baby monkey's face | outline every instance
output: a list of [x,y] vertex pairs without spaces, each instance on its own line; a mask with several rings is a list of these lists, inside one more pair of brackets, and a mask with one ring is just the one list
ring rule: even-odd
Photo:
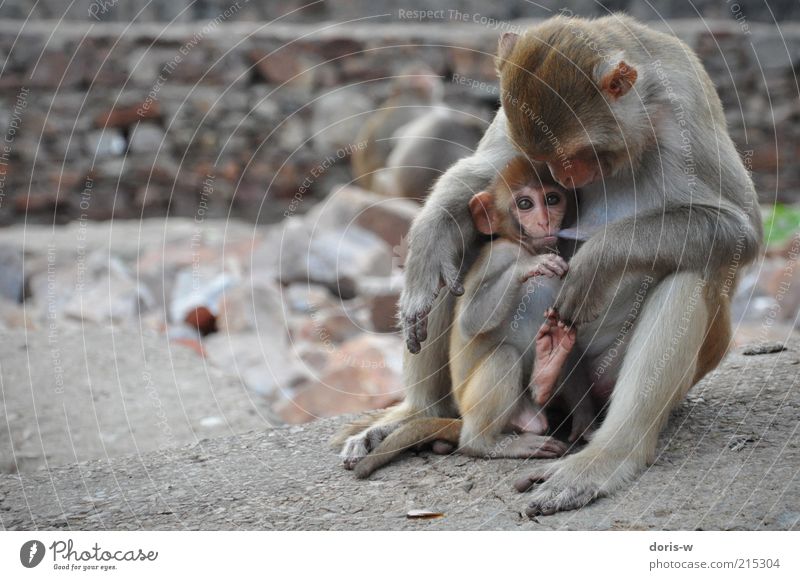
[[510,161],[488,189],[477,194],[470,200],[469,207],[476,229],[482,234],[496,236],[518,243],[533,255],[556,251],[557,236],[568,208],[568,196],[566,190],[556,184],[544,166],[532,163],[524,157],[518,157]]
[[532,253],[537,254],[555,250],[558,234],[567,209],[567,197],[564,190],[555,185],[543,185],[537,182],[517,189],[511,193],[511,203],[509,209],[511,220],[516,223],[519,233],[521,243]]

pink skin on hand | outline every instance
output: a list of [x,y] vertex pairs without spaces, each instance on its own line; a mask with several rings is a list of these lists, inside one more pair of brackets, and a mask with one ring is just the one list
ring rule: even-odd
[[568,263],[561,257],[551,253],[550,255],[540,256],[540,260],[534,267],[523,274],[522,279],[523,283],[534,277],[542,276],[552,278],[561,278],[568,272]]

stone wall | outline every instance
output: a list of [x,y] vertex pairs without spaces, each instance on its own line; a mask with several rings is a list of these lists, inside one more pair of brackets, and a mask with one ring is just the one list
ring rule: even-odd
[[[467,23],[366,22],[301,24],[236,22],[242,11],[233,5],[208,21],[175,25],[38,21],[0,21],[0,51],[6,64],[0,75],[3,145],[0,149],[0,222],[68,220],[83,215],[91,219],[170,215],[233,216],[264,222],[278,221],[287,209],[302,212],[336,183],[349,181],[348,147],[360,125],[387,94],[390,77],[415,60],[426,63],[446,80],[446,99],[454,108],[480,111],[488,119],[497,103],[492,55],[501,28],[528,25],[531,21]],[[800,60],[800,25],[786,24],[781,27],[728,18],[723,21],[677,20],[653,24],[677,34],[696,49],[717,84],[735,140],[751,165],[763,200],[794,199],[800,187],[800,168],[793,162],[800,150],[800,111],[795,70]],[[457,79],[474,79],[487,84],[476,87]]]
[[[524,0],[509,0],[502,2],[490,2],[486,0],[405,0],[401,3],[391,0],[280,0],[74,0],[68,3],[63,0],[40,0],[32,5],[31,0],[6,0],[0,7],[0,18],[88,20],[107,22],[128,22],[134,19],[139,22],[189,22],[213,18],[233,5],[239,7],[232,21],[264,21],[279,18],[284,22],[317,22],[321,20],[340,21],[368,18],[373,21],[389,22],[401,11],[457,11],[505,21],[521,18],[547,18],[557,11],[565,9],[582,16],[601,16],[611,11],[625,11],[638,18],[658,21],[666,19],[691,18],[742,20],[773,23],[800,19],[800,5],[794,0],[653,0],[644,3],[638,0],[544,0],[535,3]],[[449,17],[430,13],[426,20],[439,20]]]

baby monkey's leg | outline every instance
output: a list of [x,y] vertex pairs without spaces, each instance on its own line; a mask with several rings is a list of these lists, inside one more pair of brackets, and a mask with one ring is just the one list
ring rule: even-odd
[[561,456],[566,450],[566,446],[556,439],[528,431],[520,433],[509,433],[513,419],[517,416],[521,403],[530,395],[523,388],[522,370],[520,353],[510,345],[502,344],[477,363],[468,379],[457,387],[456,393],[463,420],[459,449],[462,453],[473,456],[491,458],[553,458]]
[[559,319],[557,312],[553,308],[545,312],[545,321],[537,333],[535,340],[535,358],[530,387],[537,403],[542,406],[549,401],[569,356],[575,345],[577,335],[576,330]]

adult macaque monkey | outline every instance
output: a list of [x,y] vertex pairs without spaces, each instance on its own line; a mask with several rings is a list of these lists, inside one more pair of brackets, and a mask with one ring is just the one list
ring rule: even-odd
[[351,169],[359,186],[387,196],[420,199],[425,196],[438,177],[455,162],[474,151],[486,127],[486,120],[447,108],[444,101],[444,81],[426,65],[414,64],[404,68],[392,83],[390,96],[365,122],[356,139],[362,146],[355,148],[351,157]]
[[692,386],[722,360],[730,340],[729,296],[739,278],[739,269],[757,258],[762,234],[756,195],[750,178],[731,141],[717,93],[695,54],[681,40],[652,30],[627,17],[616,15],[596,20],[556,17],[528,30],[524,35],[504,34],[499,43],[498,65],[504,102],[475,155],[454,165],[439,181],[412,229],[401,308],[409,350],[420,353],[406,358],[407,399],[401,409],[348,441],[351,454],[367,451],[404,420],[422,415],[443,416],[449,409],[446,358],[441,346],[452,317],[452,293],[439,291],[440,283],[460,294],[459,271],[471,255],[475,232],[465,204],[517,150],[548,164],[557,182],[581,188],[577,236],[589,237],[570,262],[570,270],[556,305],[560,316],[578,325],[579,349],[584,349],[592,379],[601,390],[614,390],[604,421],[584,450],[536,469],[516,485],[521,491],[541,483],[532,494],[528,515],[578,508],[625,485],[654,458],[657,437],[672,408]]
[[[455,402],[460,418],[418,418],[400,427],[355,466],[356,477],[364,478],[405,450],[421,444],[447,442],[458,447],[461,453],[486,458],[553,458],[564,454],[567,446],[555,439],[543,436],[549,427],[543,409],[533,400],[538,392],[552,392],[576,341],[576,331],[557,320],[555,314],[543,315],[553,305],[568,265],[556,252],[557,235],[568,208],[568,193],[551,181],[546,168],[544,183],[528,160],[521,156],[512,160],[485,192],[477,193],[468,204],[477,231],[494,239],[484,245],[465,278],[465,292],[456,302],[455,324],[451,333],[449,358]],[[572,371],[558,391],[567,415],[572,414],[571,442],[576,440],[590,427],[595,415],[584,376]]]
[[366,145],[354,149],[351,159],[351,169],[358,185],[366,189],[376,190],[375,179],[379,171],[387,166],[387,161],[397,143],[393,136],[398,130],[443,105],[444,84],[439,76],[426,65],[414,64],[403,69],[399,75],[392,82],[390,96],[366,120],[355,141]]

